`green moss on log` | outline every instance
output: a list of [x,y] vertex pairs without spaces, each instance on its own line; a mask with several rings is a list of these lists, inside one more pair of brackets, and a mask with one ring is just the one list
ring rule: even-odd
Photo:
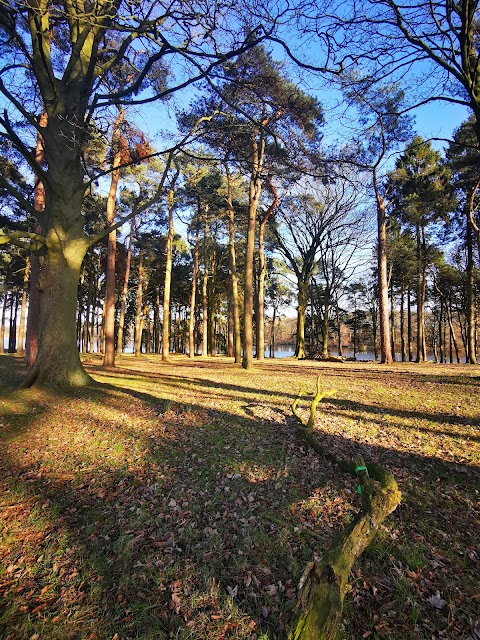
[[349,525],[334,540],[320,561],[309,563],[300,582],[297,611],[289,636],[289,640],[335,640],[342,615],[343,603],[348,584],[348,578],[353,565],[372,540],[383,521],[400,503],[401,495],[393,475],[376,463],[364,464],[360,458],[354,462],[340,459],[322,447],[313,434],[313,430],[316,408],[321,399],[333,392],[321,392],[320,377],[317,381],[317,392],[312,403],[309,421],[305,423],[296,411],[299,398],[292,403],[292,411],[301,424],[299,434],[316,452],[334,462],[346,471],[357,475],[363,501],[361,510]]

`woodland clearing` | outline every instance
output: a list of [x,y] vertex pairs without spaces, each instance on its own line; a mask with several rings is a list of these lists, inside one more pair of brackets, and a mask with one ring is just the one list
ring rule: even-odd
[[345,639],[376,638],[403,639],[480,638],[480,544],[480,373],[473,365],[326,363],[291,359],[267,360],[246,372],[224,357],[197,359],[175,356],[163,363],[158,356],[119,356],[116,369],[102,370],[100,356],[90,354],[83,363],[100,386],[59,392],[35,389],[16,391],[25,369],[19,357],[0,356],[0,639],[92,640],[246,638],[267,640],[285,638],[296,602],[298,582],[307,563],[322,551],[360,508],[355,479],[309,449],[298,437],[290,406],[300,390],[313,391],[319,373],[324,388],[338,391],[320,404],[315,425],[316,439],[342,459],[362,458],[380,463],[393,472],[404,498],[353,570],[340,636]]

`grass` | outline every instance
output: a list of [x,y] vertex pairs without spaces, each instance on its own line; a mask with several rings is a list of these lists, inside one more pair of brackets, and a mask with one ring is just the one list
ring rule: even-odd
[[95,389],[73,390],[56,395],[43,391],[15,391],[23,371],[19,358],[0,357],[0,640],[37,639],[127,640],[255,638],[261,640],[285,639],[296,601],[296,587],[306,564],[326,546],[360,506],[354,479],[314,454],[296,436],[289,406],[299,389],[314,390],[316,376],[321,371],[325,388],[337,388],[336,397],[322,403],[316,422],[317,437],[338,456],[378,461],[392,469],[405,499],[353,570],[341,633],[344,639],[372,638],[415,639],[480,637],[479,588],[480,371],[463,365],[394,365],[317,363],[287,359],[257,364],[251,372],[244,372],[225,358],[189,360],[178,356],[163,364],[157,356],[120,357],[116,371],[102,371],[99,357],[89,355],[88,370],[103,385]]

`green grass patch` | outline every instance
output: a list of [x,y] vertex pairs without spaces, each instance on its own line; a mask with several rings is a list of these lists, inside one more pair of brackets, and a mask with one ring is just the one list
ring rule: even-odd
[[314,454],[296,436],[289,409],[297,389],[313,389],[320,369],[325,387],[339,389],[336,397],[323,403],[316,422],[317,438],[339,457],[372,459],[392,469],[405,499],[361,559],[351,578],[352,590],[347,598],[342,635],[350,640],[363,637],[403,639],[464,638],[473,633],[477,611],[478,551],[472,543],[478,530],[479,411],[472,399],[479,393],[480,379],[467,367],[397,365],[392,367],[268,360],[245,373],[224,357],[193,362],[179,356],[164,364],[158,357],[119,357],[117,371],[102,372],[99,356],[89,356],[89,371],[103,386],[57,393],[13,390],[23,374],[19,358],[0,357],[1,457],[0,464],[0,640],[29,638],[111,640],[116,633],[120,639],[285,639],[296,601],[298,582],[305,567],[351,519],[359,505],[355,480]]

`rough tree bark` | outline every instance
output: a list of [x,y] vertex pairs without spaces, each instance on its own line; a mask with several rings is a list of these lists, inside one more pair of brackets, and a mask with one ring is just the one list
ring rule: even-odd
[[[29,304],[28,308],[25,351],[25,362],[29,368],[33,367],[38,353],[38,339],[40,308],[40,296],[38,288],[38,282],[41,266],[41,258],[36,254],[31,254],[30,284],[28,300]],[[34,197],[34,207],[36,211],[43,212],[45,208],[45,191],[42,183],[38,178],[35,180]],[[37,133],[35,153],[35,160],[39,166],[43,166],[44,156],[44,143],[41,134]],[[45,129],[47,122],[47,114],[43,113],[39,119],[39,126]],[[41,226],[37,224],[35,233],[42,234]]]
[[297,412],[299,397],[292,403],[292,411],[300,423],[300,435],[316,452],[339,465],[344,470],[358,476],[359,492],[363,498],[362,508],[349,525],[333,541],[320,560],[309,563],[305,570],[300,583],[297,610],[289,635],[289,640],[335,640],[342,616],[344,596],[347,590],[349,574],[354,563],[371,542],[383,521],[400,504],[401,496],[393,476],[381,466],[373,463],[365,464],[361,459],[351,462],[339,459],[316,440],[314,436],[314,424],[317,405],[325,397],[334,395],[335,391],[321,391],[319,375],[317,382],[317,390],[311,405],[309,418],[306,423]]

